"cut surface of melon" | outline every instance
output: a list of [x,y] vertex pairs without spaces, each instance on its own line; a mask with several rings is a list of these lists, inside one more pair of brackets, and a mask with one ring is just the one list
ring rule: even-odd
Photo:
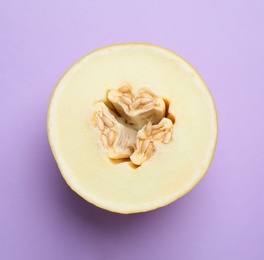
[[[209,167],[215,151],[218,131],[217,115],[213,99],[206,85],[194,68],[175,53],[163,48],[154,45],[138,43],[131,43],[111,46],[96,50],[83,58],[71,67],[58,83],[54,91],[50,102],[47,123],[47,127],[50,145],[59,168],[65,180],[72,189],[86,200],[104,209],[125,214],[148,211],[164,206],[178,199],[189,191],[202,179]],[[173,116],[172,140],[165,145],[157,142],[154,155],[139,167],[131,167],[131,162],[124,160],[110,160],[101,144],[98,134],[93,123],[95,107],[101,102],[105,102],[108,93],[124,86],[131,86],[136,91],[146,88],[168,103],[168,109],[167,114]],[[139,128],[146,127],[139,124]],[[122,129],[119,125],[117,129]]]

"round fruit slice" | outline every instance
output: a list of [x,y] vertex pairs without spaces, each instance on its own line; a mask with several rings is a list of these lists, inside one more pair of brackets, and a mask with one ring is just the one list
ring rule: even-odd
[[89,54],[72,66],[60,81],[55,89],[50,102],[47,125],[50,144],[59,168],[68,185],[77,193],[88,201],[98,206],[111,211],[127,214],[152,210],[166,205],[176,200],[188,192],[202,179],[209,167],[212,160],[216,146],[218,129],[217,122],[217,115],[213,99],[206,85],[194,68],[176,54],[166,49],[153,45],[137,43],[110,46],[97,50]]

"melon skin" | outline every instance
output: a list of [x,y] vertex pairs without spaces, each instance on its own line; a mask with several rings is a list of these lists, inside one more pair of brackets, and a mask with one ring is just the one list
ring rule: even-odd
[[[56,86],[50,102],[47,120],[47,128],[50,145],[54,156],[62,175],[70,187],[78,194],[91,203],[107,210],[125,214],[149,211],[166,205],[176,200],[191,190],[203,178],[211,163],[216,149],[218,129],[217,114],[213,98],[208,88],[196,70],[188,63],[176,54],[166,49],[154,45],[138,43],[127,43],[129,44],[114,45],[99,49],[87,55],[71,67],[65,74]],[[94,104],[99,101],[105,99],[106,92],[128,83],[132,85],[135,90],[146,87],[159,96],[169,101],[169,111],[176,119],[173,132],[173,140],[166,146],[160,145],[156,154],[148,161],[138,168],[133,168],[127,163],[115,164],[107,158],[91,123]]]

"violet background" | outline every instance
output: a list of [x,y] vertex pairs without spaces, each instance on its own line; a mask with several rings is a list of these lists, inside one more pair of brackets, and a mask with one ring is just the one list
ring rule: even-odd
[[[264,0],[232,0],[214,1],[210,0],[160,1],[151,0],[123,1],[73,1],[68,0],[48,1],[33,1],[3,0],[0,6],[0,213],[0,259],[130,259],[169,259],[192,260],[245,259],[258,260],[264,259],[264,149]],[[46,118],[49,100],[55,84],[69,67],[81,57],[97,48],[116,43],[139,41],[160,45],[178,53],[193,65],[200,73],[208,85],[215,99],[219,115],[219,136],[216,154],[210,169],[204,179],[188,194],[169,206],[145,214],[123,215],[107,212],[88,203],[70,190],[61,176],[51,153],[46,132]]]

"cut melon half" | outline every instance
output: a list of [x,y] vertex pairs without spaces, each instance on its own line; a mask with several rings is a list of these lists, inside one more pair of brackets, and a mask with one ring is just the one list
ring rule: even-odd
[[50,145],[54,156],[62,175],[70,187],[84,199],[97,206],[111,211],[125,214],[149,211],[166,205],[178,199],[192,189],[203,177],[207,171],[213,158],[216,146],[218,129],[216,108],[212,97],[205,83],[195,69],[178,55],[166,49],[154,45],[138,43],[131,43],[111,46],[99,49],[87,55],[71,67],[58,83],[54,91],[50,102],[47,121],[47,128]]

